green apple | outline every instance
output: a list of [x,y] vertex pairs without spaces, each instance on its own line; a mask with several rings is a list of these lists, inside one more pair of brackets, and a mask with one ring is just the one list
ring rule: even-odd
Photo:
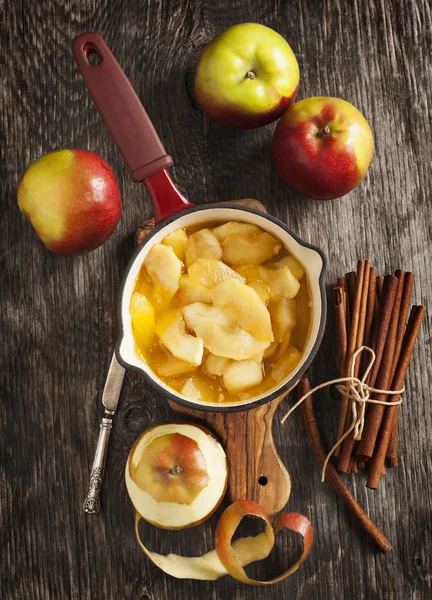
[[263,25],[255,23],[243,23],[227,29],[218,36],[204,49],[199,60],[195,78],[195,94],[200,105],[214,120],[233,127],[252,128],[265,125],[279,118],[294,101],[297,94],[299,83],[299,67],[292,49],[283,37],[273,30]]

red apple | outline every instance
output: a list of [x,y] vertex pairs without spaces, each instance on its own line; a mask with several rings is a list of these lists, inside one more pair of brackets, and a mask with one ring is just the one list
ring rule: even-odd
[[122,201],[121,194],[115,175],[105,160],[93,152],[77,149],[66,149],[47,154],[33,162],[27,169],[18,183],[18,203],[21,210],[30,220],[37,234],[46,246],[54,253],[64,255],[82,254],[93,250],[105,242],[115,229],[120,218]]
[[216,121],[234,127],[252,128],[265,125],[277,119],[295,100],[299,84],[299,67],[293,51],[285,39],[272,29],[258,23],[243,23],[229,28],[216,37],[204,50],[199,60],[195,78],[195,93],[200,106]]
[[279,122],[274,133],[272,144],[273,160],[279,175],[291,188],[306,196],[321,200],[327,200],[340,197],[351,191],[363,178],[370,164],[374,145],[372,133],[364,116],[350,103],[342,99],[329,97],[313,97],[298,102],[285,113]]
[[132,448],[126,466],[126,483],[129,495],[136,510],[147,521],[164,529],[178,529],[197,525],[209,517],[217,509],[226,491],[227,477],[227,466],[225,454],[221,446],[205,428],[196,425],[180,423],[168,423],[148,429],[140,436]]

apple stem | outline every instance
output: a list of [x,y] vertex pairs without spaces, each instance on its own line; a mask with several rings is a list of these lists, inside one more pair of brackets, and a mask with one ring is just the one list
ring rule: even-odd
[[176,465],[172,467],[169,472],[170,472],[171,475],[177,475],[181,473],[182,471],[182,469],[180,465]]
[[254,80],[256,79],[256,75],[254,71],[251,70],[247,72],[246,77],[252,80]]
[[317,137],[322,137],[330,133],[330,129],[328,125],[327,125],[322,128],[323,129],[318,130],[317,135]]

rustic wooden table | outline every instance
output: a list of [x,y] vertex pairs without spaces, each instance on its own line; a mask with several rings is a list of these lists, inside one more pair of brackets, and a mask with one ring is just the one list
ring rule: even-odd
[[[432,423],[429,394],[432,382],[430,321],[426,322],[409,372],[401,438],[401,466],[387,475],[378,492],[366,490],[362,475],[349,482],[351,490],[395,546],[387,556],[380,555],[329,485],[319,483],[319,468],[306,440],[299,412],[281,427],[277,413],[273,431],[278,449],[291,474],[294,486],[288,509],[306,513],[314,523],[316,539],[312,553],[299,572],[274,588],[248,588],[227,577],[215,583],[174,580],[153,567],[139,550],[133,534],[133,512],[125,490],[123,471],[129,448],[140,431],[173,416],[165,400],[148,387],[140,376],[128,372],[110,445],[101,513],[96,517],[84,516],[82,509],[101,414],[100,397],[117,332],[116,301],[122,274],[132,252],[135,229],[151,212],[143,189],[133,184],[90,99],[70,54],[72,38],[86,29],[101,32],[124,67],[176,164],[171,171],[185,193],[198,204],[253,196],[307,240],[321,246],[330,261],[326,283],[355,266],[357,257],[369,257],[382,273],[401,266],[416,273],[415,303],[427,303],[431,292],[431,86],[431,9],[428,1],[344,1],[196,0],[130,2],[51,0],[35,2],[16,0],[0,4],[1,124],[0,188],[3,205],[1,224],[0,314],[2,339],[0,422],[1,573],[0,598],[7,600],[112,599],[211,598],[352,598],[421,599],[431,595]],[[366,180],[346,198],[325,204],[302,198],[285,187],[273,170],[269,150],[273,126],[247,131],[228,129],[210,122],[198,109],[189,89],[197,52],[217,33],[233,23],[256,20],[276,29],[288,39],[298,57],[302,76],[299,97],[330,95],[345,97],[365,113],[375,134],[376,152]],[[114,167],[124,195],[124,210],[119,227],[107,243],[89,256],[58,258],[44,248],[18,210],[15,191],[18,178],[28,164],[43,153],[66,147],[88,148],[102,155]],[[212,548],[215,518],[198,529],[170,535],[148,527],[148,544],[162,552],[198,553]],[[312,384],[336,374],[334,341],[328,334],[310,372]],[[316,395],[318,417],[328,445],[337,420],[338,404],[328,392]],[[299,549],[289,536],[279,540],[269,571],[275,571]]]

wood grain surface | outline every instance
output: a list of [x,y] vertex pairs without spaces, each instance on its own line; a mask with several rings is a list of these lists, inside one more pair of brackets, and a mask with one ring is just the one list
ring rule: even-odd
[[[386,557],[379,554],[328,485],[320,483],[320,469],[307,443],[300,413],[296,413],[281,427],[280,417],[292,398],[282,403],[275,415],[273,433],[277,450],[291,472],[292,492],[287,509],[305,513],[315,525],[315,544],[307,561],[290,579],[272,588],[248,588],[228,577],[216,582],[177,581],[151,566],[138,547],[133,534],[133,512],[124,486],[124,466],[132,442],[145,427],[175,417],[166,402],[134,374],[128,372],[110,443],[101,514],[93,518],[81,513],[101,415],[100,397],[117,333],[116,304],[122,274],[133,250],[135,229],[152,213],[142,188],[133,184],[91,101],[71,57],[70,46],[75,34],[94,29],[104,36],[137,91],[175,163],[171,171],[183,191],[198,204],[249,197],[256,198],[306,240],[322,247],[329,260],[327,284],[354,268],[358,257],[369,258],[381,274],[399,267],[416,272],[414,302],[427,304],[431,296],[432,188],[431,158],[432,18],[428,0],[325,0],[219,0],[133,1],[88,0],[0,0],[0,188],[2,201],[0,275],[1,312],[0,415],[0,598],[8,600],[75,600],[246,599],[422,599],[431,597],[432,415],[430,404],[432,373],[430,310],[406,381],[406,402],[401,409],[400,466],[390,471],[377,492],[366,489],[362,473],[350,480],[350,489],[395,546]],[[274,126],[246,131],[228,129],[209,121],[198,109],[190,88],[199,49],[226,26],[252,20],[271,26],[289,39],[301,68],[300,98],[316,95],[338,95],[354,103],[370,121],[377,147],[369,173],[359,188],[343,199],[321,204],[294,194],[279,180],[272,167],[269,147]],[[114,168],[122,189],[125,207],[118,229],[104,246],[86,256],[63,259],[47,252],[17,208],[16,184],[27,164],[44,153],[66,147],[88,148],[102,155]],[[216,516],[197,529],[169,534],[146,526],[145,537],[150,549],[196,555],[212,548]],[[313,385],[337,374],[332,312],[326,336],[309,375]],[[314,395],[318,418],[328,446],[337,427],[338,399],[326,391]],[[274,574],[299,551],[296,539],[281,534],[271,560],[251,571],[257,575]]]

